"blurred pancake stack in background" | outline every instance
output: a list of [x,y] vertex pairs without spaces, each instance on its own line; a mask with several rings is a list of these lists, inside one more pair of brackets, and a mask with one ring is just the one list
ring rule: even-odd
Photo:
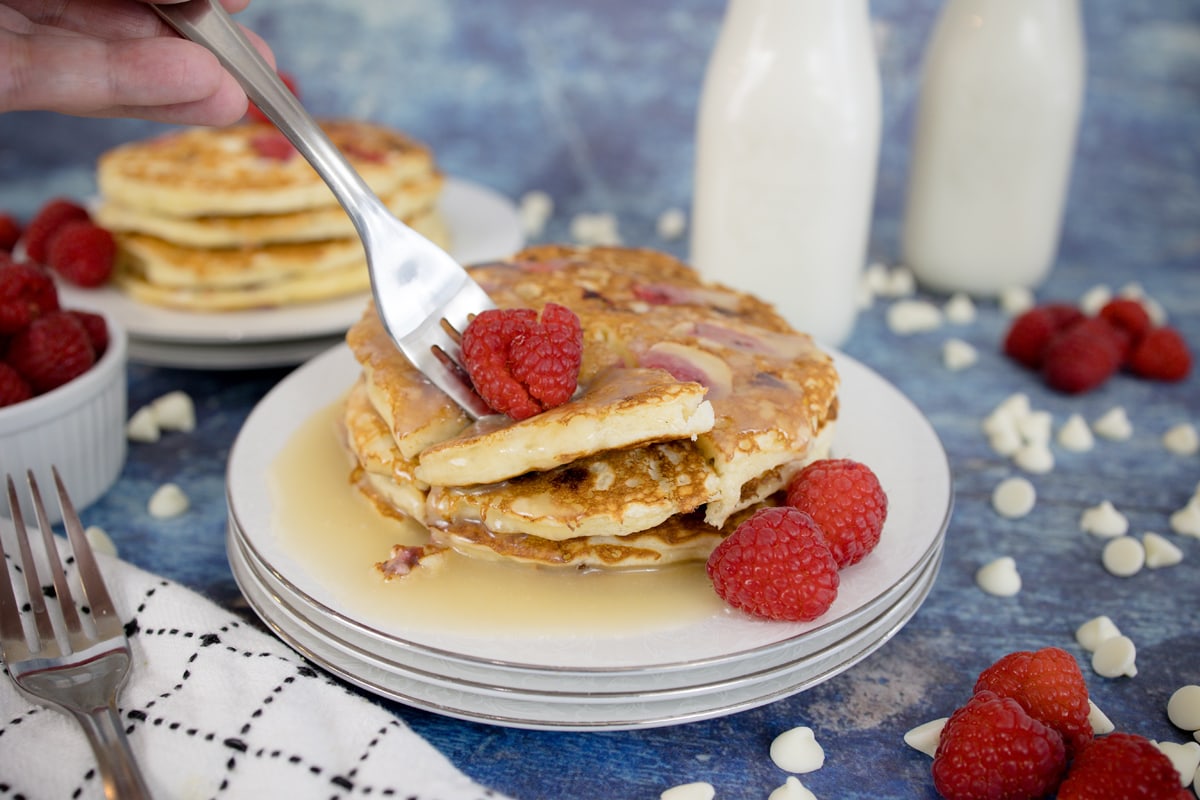
[[[229,311],[273,307],[331,299],[369,289],[364,252],[350,219],[310,165],[273,126],[255,121],[224,128],[186,128],[153,139],[122,145],[102,155],[98,165],[99,202],[95,219],[116,235],[119,251],[113,283],[135,300],[190,311]],[[449,233],[436,205],[444,182],[429,147],[400,132],[363,120],[322,121],[326,134],[397,217],[445,249],[450,246]]]

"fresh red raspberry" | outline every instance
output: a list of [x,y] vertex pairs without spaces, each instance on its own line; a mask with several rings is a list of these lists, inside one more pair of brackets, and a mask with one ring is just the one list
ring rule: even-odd
[[1125,352],[1126,359],[1132,350],[1152,327],[1152,322],[1146,309],[1139,301],[1128,298],[1116,298],[1105,304],[1097,315],[1117,329],[1122,330],[1128,335],[1129,345]]
[[818,618],[828,610],[836,598],[840,581],[837,565],[816,522],[805,513],[788,505],[758,510],[714,549],[706,564],[706,570],[717,594],[730,605],[753,615],[775,620],[808,621]]
[[88,335],[89,340],[93,348],[97,361],[107,349],[109,342],[109,333],[106,321],[102,315],[92,312],[72,309],[66,311],[80,321]]
[[0,334],[13,334],[24,328],[34,319],[42,315],[59,309],[59,301],[56,287],[50,274],[42,268],[30,262],[11,262],[0,266]]
[[524,419],[567,401],[576,389],[582,354],[582,330],[577,316],[565,307],[550,303],[543,309],[540,321],[533,309],[509,309],[485,311],[474,318],[463,333],[462,342],[463,363],[478,393],[491,408],[516,420]]
[[5,213],[0,213],[0,252],[12,253],[11,252],[20,238],[22,231],[20,223],[13,215]]
[[89,212],[80,204],[64,198],[57,198],[50,201],[37,212],[25,230],[23,237],[26,257],[39,264],[46,264],[50,240],[57,234],[63,224],[70,221],[90,219]]
[[1069,757],[1090,743],[1094,735],[1088,716],[1090,711],[1088,689],[1076,659],[1064,649],[1048,647],[1037,651],[1017,651],[1004,656],[980,674],[974,688],[976,692],[987,690],[1015,700],[1034,718],[1056,730],[1062,737]]
[[46,264],[69,282],[82,287],[92,288],[105,284],[112,272],[116,256],[116,242],[109,231],[86,220],[75,220],[63,224],[51,240],[48,248]]
[[40,394],[51,390],[86,372],[94,364],[95,356],[86,331],[78,319],[64,311],[55,311],[37,318],[10,339],[6,361],[28,381],[35,393]]
[[1134,349],[1129,359],[1129,369],[1140,377],[1164,381],[1179,381],[1184,379],[1190,371],[1192,359],[1187,343],[1176,329],[1164,326],[1148,331]]
[[8,363],[0,362],[0,407],[9,406],[27,399],[33,396],[33,392],[27,381],[12,367]]
[[1056,731],[1028,715],[1016,701],[985,690],[974,695],[967,703],[952,714],[942,730],[932,767],[935,788],[945,800],[1011,800],[1040,798],[1050,794],[1062,779],[1066,766],[1065,750],[1060,736]]
[[1074,306],[1063,304],[1045,304],[1024,312],[1013,321],[1006,335],[1003,346],[1004,351],[1010,358],[1031,369],[1037,369],[1041,367],[1045,351],[1050,342],[1060,333],[1083,318],[1082,312]]
[[298,152],[288,138],[278,131],[264,131],[263,133],[255,136],[251,139],[250,144],[258,156],[272,160],[287,161],[294,157],[298,156]]
[[1044,381],[1052,388],[1067,394],[1079,394],[1097,388],[1116,372],[1120,365],[1125,347],[1123,334],[1101,319],[1088,318],[1074,324],[1051,341],[1045,351],[1041,369]]
[[858,562],[877,546],[887,514],[888,500],[874,472],[864,464],[850,459],[822,459],[809,464],[794,477],[787,487],[786,502],[811,516],[820,528],[832,554],[840,569]]
[[[272,124],[269,118],[252,102],[248,105],[246,118],[253,121]],[[295,96],[299,97],[298,85],[294,76],[287,72],[281,71],[276,72],[285,85]]]
[[1096,739],[1076,756],[1056,795],[1059,800],[1194,800],[1194,796],[1183,786],[1179,773],[1170,760],[1152,741],[1134,734],[1115,732]]

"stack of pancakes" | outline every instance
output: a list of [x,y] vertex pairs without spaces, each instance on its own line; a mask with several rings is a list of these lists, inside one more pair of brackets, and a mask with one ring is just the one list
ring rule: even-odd
[[[99,205],[95,211],[96,220],[116,235],[120,252],[114,278],[116,285],[139,301],[186,310],[219,311],[269,307],[321,300],[367,290],[369,283],[364,253],[352,223],[321,178],[273,126],[248,121],[230,128],[185,128],[154,139],[126,144],[101,155],[98,166]],[[363,121],[337,120],[320,123],[328,136],[396,216],[439,245],[448,247],[448,233],[436,207],[443,181],[428,147],[397,131]]]
[[363,372],[346,399],[343,419],[347,445],[353,457],[352,479],[384,513],[414,518],[429,528],[432,544],[475,557],[574,568],[643,568],[705,557],[746,515],[776,500],[790,478],[807,462],[827,455],[837,414],[838,376],[832,361],[807,335],[794,331],[767,303],[728,288],[702,282],[693,270],[668,255],[646,250],[545,246],[526,249],[509,260],[477,266],[470,271],[500,307],[540,308],[549,301],[568,306],[581,318],[584,343],[578,390],[570,402],[519,422],[498,415],[472,422],[396,350],[371,306],[346,337]]

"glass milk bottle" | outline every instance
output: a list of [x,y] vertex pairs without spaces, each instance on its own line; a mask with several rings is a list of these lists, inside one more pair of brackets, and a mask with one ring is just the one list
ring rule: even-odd
[[792,325],[830,346],[844,342],[855,322],[859,281],[866,256],[878,158],[881,118],[880,82],[867,0],[730,0],[706,73],[698,113],[690,259],[702,275],[772,301]]
[[903,259],[925,286],[937,290],[993,295],[1010,286],[1036,287],[1046,278],[1056,257],[1083,96],[1085,51],[1078,0],[947,0],[937,21],[924,59],[902,236]]

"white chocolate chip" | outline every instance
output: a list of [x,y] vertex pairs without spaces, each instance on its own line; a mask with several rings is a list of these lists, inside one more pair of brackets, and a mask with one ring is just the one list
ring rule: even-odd
[[196,418],[194,404],[189,395],[181,391],[173,391],[162,396],[153,401],[151,405],[159,429],[186,432],[192,432],[196,426]]
[[669,208],[658,217],[656,224],[656,231],[659,237],[669,241],[678,239],[682,236],[686,228],[686,217],[683,211],[677,208]]
[[1075,634],[1075,639],[1079,645],[1090,652],[1094,652],[1101,643],[1107,640],[1121,635],[1119,630],[1113,621],[1108,616],[1100,615],[1080,625]]
[[789,776],[784,784],[772,791],[767,800],[817,800],[816,796],[809,790],[794,776]]
[[1186,731],[1200,731],[1200,685],[1193,684],[1182,686],[1171,695],[1167,705],[1167,715],[1172,724]]
[[1092,426],[1095,433],[1104,438],[1115,441],[1124,441],[1130,439],[1133,432],[1132,425],[1124,408],[1120,406],[1116,406],[1094,421]]
[[86,527],[84,534],[94,551],[101,552],[114,557],[118,554],[117,548],[105,530],[95,525]]
[[1173,454],[1187,456],[1194,455],[1200,451],[1200,435],[1191,423],[1181,423],[1172,427],[1164,433],[1162,440],[1164,447]]
[[1157,747],[1171,762],[1180,775],[1181,786],[1186,786],[1191,782],[1190,777],[1195,775],[1200,765],[1200,743],[1193,741],[1184,744],[1169,742],[1156,742]]
[[1094,734],[1099,735],[1104,735],[1115,730],[1115,726],[1105,713],[1089,699],[1089,707],[1088,722]]
[[770,748],[770,755],[773,762],[784,771],[795,773],[807,773],[820,768],[824,762],[824,753],[811,728],[803,725],[784,732],[775,737]]
[[1129,526],[1127,518],[1116,509],[1109,500],[1104,500],[1099,505],[1087,509],[1082,513],[1079,524],[1081,530],[1098,536],[1110,538],[1126,534]]
[[1078,306],[1083,313],[1089,316],[1094,316],[1112,299],[1113,295],[1111,288],[1106,285],[1101,284],[1093,287],[1083,294],[1079,301]]
[[861,284],[873,295],[882,295],[886,293],[889,281],[889,271],[887,265],[882,262],[877,261],[869,263],[863,273]]
[[1024,443],[1015,425],[1015,423],[1007,427],[998,427],[989,434],[989,446],[999,455],[1007,457],[1013,456],[1020,450]]
[[1052,452],[1046,444],[1035,442],[1027,442],[1018,449],[1013,455],[1013,461],[1018,467],[1032,474],[1045,474],[1053,471],[1055,460]]
[[960,371],[974,365],[978,360],[978,350],[968,342],[955,338],[950,338],[943,343],[942,354],[944,367],[952,371]]
[[974,322],[977,316],[975,306],[969,295],[960,292],[952,295],[943,307],[943,312],[947,321],[953,324],[964,325]]
[[1052,437],[1053,418],[1050,412],[1031,410],[1017,420],[1017,427],[1023,439],[1032,444],[1048,445]]
[[992,498],[992,504],[995,511],[1006,518],[1015,519],[1023,517],[1032,511],[1036,502],[1036,490],[1032,483],[1024,477],[1017,476],[1005,479],[999,483],[993,491]]
[[1132,641],[1126,636],[1120,635],[1103,640],[1093,652],[1092,663],[1093,670],[1100,676],[1108,678],[1114,678],[1122,676],[1134,677],[1137,673],[1135,661],[1136,657],[1136,649]]
[[990,562],[979,569],[976,574],[976,583],[984,591],[994,596],[1005,597],[1015,596],[1021,590],[1021,580],[1014,559],[1010,557],[1000,557]]
[[1011,316],[1017,316],[1034,307],[1036,301],[1033,292],[1026,287],[1015,286],[1002,289],[999,296],[999,304],[1002,311]]
[[1183,551],[1172,542],[1155,532],[1146,532],[1143,537],[1143,545],[1145,549],[1145,563],[1148,568],[1153,569],[1177,565],[1183,560]]
[[887,314],[887,325],[894,334],[903,335],[935,330],[942,325],[942,312],[937,306],[927,301],[919,300],[901,300],[894,303],[889,307]]
[[1075,412],[1069,417],[1060,430],[1057,437],[1058,444],[1068,450],[1075,452],[1086,452],[1094,449],[1095,441],[1092,431],[1082,416]]
[[147,443],[157,442],[161,436],[156,416],[150,406],[142,406],[131,416],[126,425],[126,435],[129,440]]
[[618,223],[614,214],[602,212],[596,213],[582,213],[577,215],[571,220],[570,227],[571,236],[578,243],[588,245],[617,246],[622,243],[618,228]]
[[906,732],[904,736],[904,742],[911,747],[931,757],[935,755],[942,730],[948,720],[946,716],[922,724]]
[[660,800],[712,800],[715,796],[715,788],[707,782],[694,782],[675,786],[660,793]]
[[168,518],[178,516],[189,508],[189,499],[179,486],[173,483],[167,483],[160,486],[152,495],[147,506],[149,514],[156,518]]
[[533,190],[526,193],[520,198],[518,206],[518,213],[522,228],[526,235],[535,238],[542,235],[546,224],[552,215],[554,206],[552,198],[545,191]]
[[1172,514],[1169,519],[1171,530],[1179,534],[1200,538],[1200,494],[1192,498],[1185,506]]
[[884,288],[883,294],[893,298],[899,298],[908,297],[914,294],[916,290],[916,281],[913,272],[906,266],[898,265],[888,273],[886,286]]
[[1129,577],[1140,571],[1146,562],[1146,552],[1142,543],[1133,536],[1124,535],[1112,539],[1106,543],[1102,553],[1102,562],[1107,571],[1118,577]]

